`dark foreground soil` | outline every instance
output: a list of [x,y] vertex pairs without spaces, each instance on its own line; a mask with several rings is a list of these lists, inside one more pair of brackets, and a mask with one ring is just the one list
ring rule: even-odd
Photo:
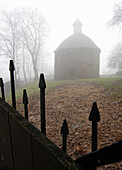
[[[57,145],[61,148],[62,144],[61,127],[65,118],[68,124],[69,130],[67,145],[67,153],[74,159],[78,158],[78,157],[91,152],[91,122],[88,120],[91,109],[93,102],[97,101],[97,105],[100,113],[101,120],[98,123],[98,149],[111,144],[121,139],[122,139],[122,130],[121,126],[122,120],[122,100],[116,101],[112,101],[108,92],[103,88],[95,85],[82,82],[78,82],[70,81],[70,82],[57,88],[50,92],[46,94],[46,129],[47,137]],[[40,111],[39,96],[33,96],[29,100],[29,121],[40,130]],[[108,165],[98,169],[122,169],[122,162],[114,164]]]

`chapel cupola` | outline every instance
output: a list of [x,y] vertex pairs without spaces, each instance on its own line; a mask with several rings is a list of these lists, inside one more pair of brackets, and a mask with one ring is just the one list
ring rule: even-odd
[[73,24],[74,29],[74,33],[82,33],[82,24],[80,20],[79,19],[75,20],[75,22]]

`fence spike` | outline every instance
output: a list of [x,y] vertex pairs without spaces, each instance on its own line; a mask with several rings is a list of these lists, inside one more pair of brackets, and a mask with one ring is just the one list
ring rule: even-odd
[[40,74],[39,84],[40,92],[40,109],[41,123],[41,131],[46,137],[46,126],[45,111],[45,91],[46,85],[44,77],[44,74]]
[[16,70],[15,69],[13,60],[10,60],[9,70],[12,71]]
[[44,79],[44,74],[40,74],[39,84],[39,88],[43,88],[42,89],[46,88],[45,77]]
[[12,101],[12,105],[14,108],[15,110],[16,108],[16,102],[15,89],[14,75],[14,72],[15,68],[14,65],[13,60],[10,60],[10,63],[9,68],[10,72],[11,86],[11,91]]
[[26,89],[24,89],[23,92],[23,101],[24,107],[25,117],[28,121],[28,105],[27,107],[28,103],[28,99],[26,91]]
[[62,149],[66,154],[67,142],[67,135],[69,135],[69,131],[66,119],[65,119],[62,126],[61,131],[61,132],[63,139],[62,145]]
[[1,89],[2,99],[5,100],[4,85],[3,80],[4,79],[0,78],[0,85]]
[[28,104],[28,97],[27,96],[26,89],[24,89],[23,92],[23,104]]
[[3,80],[4,79],[0,78],[0,87],[4,86]]
[[100,120],[99,110],[98,109],[97,104],[98,103],[94,102],[89,116],[89,120],[92,121],[99,122]]
[[66,119],[65,119],[62,126],[61,130],[61,134],[65,135],[65,136],[69,135],[69,131]]
[[[97,104],[98,103],[94,102],[90,113],[89,120],[92,121],[92,145],[91,149],[92,147],[92,152],[97,150],[97,122],[101,121],[100,120],[100,117],[98,109]],[[96,169],[95,167],[94,170]]]

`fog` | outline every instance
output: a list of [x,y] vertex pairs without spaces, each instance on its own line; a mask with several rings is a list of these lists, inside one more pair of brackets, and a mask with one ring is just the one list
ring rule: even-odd
[[[24,9],[28,8],[29,12],[33,11],[33,9],[39,11],[39,15],[41,15],[42,26],[43,34],[41,42],[37,41],[37,47],[34,46],[32,39],[35,37],[30,34],[34,34],[34,26],[31,30],[30,27],[27,31],[27,25],[21,33],[21,43],[23,39],[23,46],[21,45],[17,46],[16,49],[17,53],[14,58],[14,54],[7,53],[7,48],[4,48],[4,54],[0,51],[0,77],[2,77],[5,82],[9,80],[9,60],[17,57],[15,64],[16,69],[20,72],[17,75],[17,80],[19,77],[22,81],[25,79],[24,75],[24,71],[28,82],[30,79],[34,78],[37,69],[38,74],[35,76],[35,81],[41,72],[47,75],[52,75],[54,72],[54,52],[59,45],[63,41],[68,37],[73,34],[73,27],[72,25],[77,18],[82,22],[82,32],[87,36],[92,39],[95,44],[101,49],[100,58],[100,74],[113,74],[118,70],[114,69],[112,70],[108,68],[107,64],[109,56],[110,56],[111,52],[120,40],[121,38],[121,31],[119,27],[112,27],[107,24],[111,20],[113,13],[114,7],[116,2],[122,2],[122,1],[110,0],[102,0],[104,1],[97,0],[87,1],[89,0],[84,1],[78,0],[66,0],[68,1],[62,0],[63,1],[55,0],[50,1],[48,0],[31,0],[33,1],[27,0],[0,0],[1,13],[3,8],[7,13],[11,12],[15,10],[16,20],[15,22],[19,25],[24,19],[24,25],[29,19],[27,13],[23,13],[23,17],[20,22],[20,17],[17,18],[18,13],[16,13],[16,9]],[[3,29],[7,34],[7,38],[11,38],[10,34],[8,34],[10,27],[6,30],[7,24],[5,28],[5,22],[2,23]],[[31,57],[31,53],[32,54],[35,47],[35,55],[38,51],[38,47],[40,43],[40,46],[39,52],[37,56]],[[36,65],[37,67],[34,73],[34,67],[32,63],[37,62]],[[37,19],[35,19],[35,25],[41,22]],[[16,37],[16,42],[20,43],[19,38]],[[28,42],[26,41],[25,36],[28,37]],[[38,34],[42,35],[42,31]],[[6,17],[1,14],[0,14],[2,17]],[[4,22],[7,19],[3,18]],[[23,38],[22,40],[22,34],[24,34]],[[28,43],[30,43],[28,47],[27,46]],[[18,35],[20,38],[20,33]]]

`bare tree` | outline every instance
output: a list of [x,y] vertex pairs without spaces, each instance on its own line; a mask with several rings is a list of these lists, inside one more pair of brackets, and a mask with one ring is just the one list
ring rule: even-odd
[[[7,10],[2,11],[2,14],[0,18],[1,23],[0,30],[0,55],[4,57],[4,56],[13,59],[16,65],[18,79],[20,79],[20,77],[24,77],[25,80],[27,80],[27,71],[29,76],[30,72],[31,74],[31,69],[33,70],[34,74],[34,79],[37,80],[38,78],[38,66],[40,61],[40,66],[41,68],[41,63],[42,57],[44,60],[44,54],[42,53],[44,41],[47,36],[48,30],[47,24],[42,14],[36,9],[30,9],[24,8],[22,9],[15,9],[11,11],[7,11]],[[31,65],[29,68],[29,65],[31,61]]]
[[121,71],[122,69],[122,42],[118,43],[114,49],[112,51],[108,59],[108,67],[112,69],[116,69],[116,71]]
[[119,26],[121,29],[122,25],[122,1],[120,2],[115,4],[114,11],[113,10],[113,15],[112,19],[108,22],[110,25],[111,26]]
[[[43,45],[44,40],[47,35],[48,30],[47,29],[47,25],[43,16],[39,13],[37,9],[33,9],[29,10],[27,9],[23,9],[21,12],[20,18],[21,24],[21,33],[23,40],[24,45],[27,49],[31,57],[33,69],[35,75],[34,78],[36,81],[38,78],[38,69],[37,65],[40,63],[38,63],[40,59],[41,58],[45,57],[43,56],[41,56],[41,48]],[[41,67],[41,62],[40,65]]]
[[[8,12],[4,10],[3,10],[0,16],[0,24],[1,22],[0,27],[0,54],[1,56],[9,58],[14,60],[14,61],[17,65],[18,55],[18,51],[20,47],[19,42],[19,37],[18,30],[19,32],[18,28],[19,30],[17,15],[17,11],[9,12]],[[19,67],[18,66],[16,67],[17,71],[16,78],[17,80],[17,76],[18,74],[18,79],[20,79],[19,71]]]
[[[120,41],[115,47],[112,51],[108,59],[108,64],[107,62],[108,67],[112,69],[116,69],[116,71],[122,71],[122,42]],[[114,26],[118,26],[120,29],[121,31],[122,23],[122,1],[119,3],[115,4],[115,6],[113,16],[111,20],[110,19],[109,24],[112,28]]]

